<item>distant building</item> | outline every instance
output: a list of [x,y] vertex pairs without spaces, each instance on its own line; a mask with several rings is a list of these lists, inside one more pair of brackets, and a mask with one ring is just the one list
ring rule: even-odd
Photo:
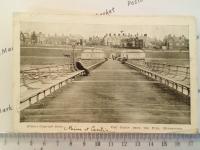
[[82,36],[78,35],[70,35],[66,36],[62,34],[63,35],[56,35],[58,34],[50,35],[51,34],[45,35],[44,33],[40,32],[36,33],[34,30],[32,33],[28,33],[20,32],[20,37],[21,45],[27,45],[25,46],[32,45],[38,45],[47,46],[54,45],[52,46],[67,45],[73,45],[71,44],[80,45],[85,45],[86,41]]
[[102,45],[103,43],[102,38],[101,38],[98,36],[91,36],[93,37],[89,37],[89,39],[87,43],[87,45],[93,46],[94,45]]
[[41,32],[40,32],[36,35],[37,37],[37,43],[40,44],[46,44],[46,38],[45,34],[44,34]]
[[179,37],[176,37],[174,34],[173,36],[169,34],[169,35],[165,37],[163,41],[164,41],[164,46],[166,46],[168,50],[189,50],[189,40],[183,35]]
[[38,38],[34,30],[31,34],[31,44],[35,44],[33,45],[37,44],[38,40]]
[[121,53],[121,57],[124,58],[130,59],[134,59],[139,60],[137,59],[144,60],[145,58],[145,52],[142,50],[138,50],[126,49],[128,50],[123,50]]
[[84,50],[81,54],[81,59],[104,59],[105,58],[105,54],[104,51],[100,50],[92,50],[88,49],[90,50]]
[[131,34],[130,33],[126,34],[125,33],[119,34],[117,34],[113,33],[115,34],[108,33],[110,34],[106,34],[103,38],[103,41],[104,45],[108,46],[115,47],[130,48],[141,49],[144,47],[144,40],[139,38],[139,37],[135,35],[135,37]]
[[107,36],[106,40],[105,44],[106,42],[106,46],[113,46],[114,44],[113,37],[112,39],[112,34],[111,33]]
[[20,45],[26,46],[31,44],[31,38],[29,33],[26,33],[20,32]]
[[41,32],[37,32],[37,34],[35,31],[28,33],[20,32],[20,44],[24,46],[33,46],[31,45],[40,46],[58,46],[73,45],[77,45],[86,46],[84,45],[93,46],[103,46],[101,45],[117,48],[138,49],[152,49],[173,50],[188,50],[189,48],[189,40],[183,35],[179,37],[170,34],[166,36],[162,40],[160,39],[152,38],[146,34],[138,34],[125,33],[124,31],[120,31],[120,33],[108,33],[103,36],[104,37],[96,36],[92,36],[87,39],[84,39],[81,35],[77,34],[63,35],[65,34],[59,35],[56,34],[52,35],[45,35],[45,34]]
[[124,48],[141,49],[144,47],[143,39],[140,39],[137,37],[134,38],[125,38],[121,40],[121,47]]

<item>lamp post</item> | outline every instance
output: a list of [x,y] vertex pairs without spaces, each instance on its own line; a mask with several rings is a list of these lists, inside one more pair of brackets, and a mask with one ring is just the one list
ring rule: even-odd
[[75,43],[72,43],[72,60],[74,66],[75,64]]

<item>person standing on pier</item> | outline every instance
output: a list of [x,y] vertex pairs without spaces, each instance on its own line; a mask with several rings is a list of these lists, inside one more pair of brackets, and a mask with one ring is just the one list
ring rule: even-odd
[[76,68],[80,70],[84,70],[85,72],[85,76],[88,76],[89,74],[89,70],[87,69],[82,65],[81,58],[78,58],[78,61],[75,62]]

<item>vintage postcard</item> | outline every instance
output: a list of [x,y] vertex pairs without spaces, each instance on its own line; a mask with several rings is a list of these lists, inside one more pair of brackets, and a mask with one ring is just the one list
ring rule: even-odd
[[13,85],[14,93],[14,104],[18,109],[14,116],[14,124],[16,132],[127,132],[158,133],[198,133],[196,112],[197,94],[196,51],[196,40],[195,19],[192,17],[175,17],[171,16],[155,17],[107,16],[60,14],[18,13],[14,15],[14,81]]

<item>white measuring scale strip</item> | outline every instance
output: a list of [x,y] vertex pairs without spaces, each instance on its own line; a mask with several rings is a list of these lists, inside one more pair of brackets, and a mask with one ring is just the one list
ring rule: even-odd
[[115,150],[124,149],[131,150],[135,149],[140,150],[178,150],[176,149],[185,150],[200,150],[200,135],[194,135],[172,134],[135,134],[103,133],[97,133],[93,134],[89,133],[72,133],[66,134],[61,134],[0,134],[0,150],[83,150],[95,150],[93,149],[105,150],[110,149]]

